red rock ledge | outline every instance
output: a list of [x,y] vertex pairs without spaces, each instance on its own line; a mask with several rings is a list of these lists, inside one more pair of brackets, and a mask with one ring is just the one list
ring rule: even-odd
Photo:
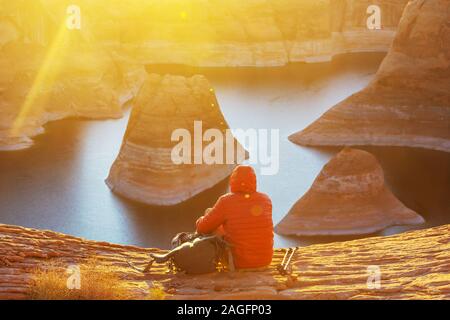
[[[92,256],[97,256],[98,263],[115,267],[120,272],[120,276],[137,298],[144,298],[153,286],[161,286],[167,299],[450,299],[450,225],[409,232],[387,237],[376,237],[344,242],[316,245],[301,248],[293,259],[295,282],[279,275],[276,269],[284,253],[284,249],[275,250],[273,263],[266,271],[250,272],[223,273],[195,276],[167,273],[167,269],[164,265],[156,266],[153,273],[145,276],[126,265],[126,259],[139,264],[147,259],[148,253],[161,251],[157,249],[148,249],[87,240],[50,231],[45,231],[0,224],[0,299],[27,299],[32,271],[48,262],[55,261],[69,264],[82,262]],[[381,289],[367,289],[367,266],[378,265],[381,271]]]

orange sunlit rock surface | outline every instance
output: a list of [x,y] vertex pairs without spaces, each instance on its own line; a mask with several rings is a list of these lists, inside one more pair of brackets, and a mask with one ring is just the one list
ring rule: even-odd
[[[7,150],[26,148],[32,144],[31,137],[44,131],[42,125],[48,121],[71,116],[100,118],[120,116],[124,103],[133,97],[143,78],[143,65],[161,63],[168,64],[173,63],[200,66],[275,66],[297,61],[329,61],[333,55],[350,52],[386,51],[389,47],[406,1],[378,1],[383,14],[382,29],[368,31],[365,24],[367,4],[352,0],[320,0],[246,1],[228,0],[219,2],[191,0],[154,1],[150,0],[113,1],[109,0],[34,0],[1,1],[0,32],[0,92],[4,98],[0,104],[0,149]],[[79,7],[79,29],[67,28],[71,18],[69,7],[74,5]]]
[[0,150],[11,150],[25,148],[32,144],[31,137],[44,131],[43,126],[47,121],[71,117],[108,118],[121,117],[124,102],[130,98],[134,83],[128,82],[121,66],[117,65],[110,54],[93,39],[90,31],[86,30],[72,32],[66,28],[65,21],[52,16],[49,12],[49,8],[41,5],[39,1],[19,1],[12,3],[2,3],[4,16],[0,17],[0,38],[0,92],[1,96],[0,105]]
[[[170,299],[450,299],[450,229],[448,225],[386,237],[377,237],[351,241],[308,246],[300,249],[293,258],[293,277],[289,279],[279,274],[276,268],[283,258],[285,250],[275,249],[272,263],[266,271],[222,273],[194,276],[167,273],[166,265],[155,265],[151,274],[145,276],[128,265],[127,260],[143,266],[150,252],[163,252],[157,249],[147,249],[86,240],[50,231],[42,231],[0,224],[0,299],[26,299],[33,270],[48,267],[48,263],[59,261],[61,266],[81,263],[95,256],[98,265],[109,268],[120,275],[124,284],[136,298],[146,298],[153,287],[161,287],[165,298]],[[367,268],[374,265],[378,266],[381,273],[380,289],[374,289],[367,285],[370,273]]]

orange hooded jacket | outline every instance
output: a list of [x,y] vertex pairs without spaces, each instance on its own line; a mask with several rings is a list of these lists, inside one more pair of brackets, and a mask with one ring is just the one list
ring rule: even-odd
[[248,166],[237,166],[233,172],[230,179],[230,183],[231,193],[221,196],[216,203],[213,208],[197,220],[196,225],[198,234],[209,234],[215,232],[219,227],[224,235],[224,239],[232,245],[231,249],[233,254],[234,262],[236,268],[256,268],[269,265],[272,259],[273,251],[273,237],[272,204],[270,198],[266,195],[256,191],[256,176],[252,167]]

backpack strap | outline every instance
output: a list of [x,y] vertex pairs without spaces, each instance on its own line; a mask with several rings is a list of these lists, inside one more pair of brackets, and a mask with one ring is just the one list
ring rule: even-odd
[[159,263],[164,263],[168,261],[171,257],[173,254],[173,250],[172,250],[168,252],[163,254],[150,253],[150,256],[154,262]]

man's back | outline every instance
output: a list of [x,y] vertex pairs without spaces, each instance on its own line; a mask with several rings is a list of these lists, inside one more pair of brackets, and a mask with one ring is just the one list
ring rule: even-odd
[[230,194],[224,197],[227,209],[225,212],[225,223],[222,225],[225,232],[225,240],[233,245],[233,254],[237,268],[254,268],[268,265],[271,261],[273,252],[273,235],[272,206],[271,202],[267,195],[257,192],[248,195],[240,194]]
[[252,168],[245,166],[239,166],[233,173],[230,180],[231,192],[219,198],[219,199],[211,211],[197,221],[197,231],[200,233],[210,233],[214,231],[219,227],[223,227],[225,240],[229,242],[232,246],[234,261],[236,268],[254,268],[266,266],[271,262],[273,251],[273,235],[272,206],[271,201],[267,195],[256,191],[256,177]]

